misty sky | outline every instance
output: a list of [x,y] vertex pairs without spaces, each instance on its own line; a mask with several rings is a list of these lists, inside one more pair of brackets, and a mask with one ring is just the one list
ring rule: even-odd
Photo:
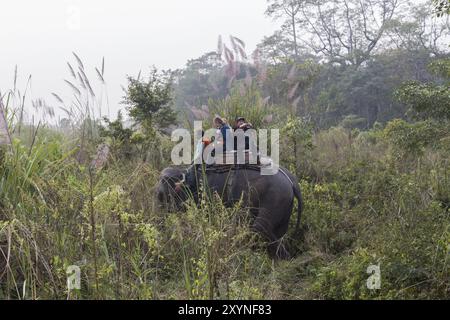
[[0,89],[2,93],[13,87],[14,68],[17,64],[19,77],[18,88],[24,88],[28,75],[32,74],[31,99],[43,98],[50,104],[57,104],[50,92],[56,92],[65,98],[71,92],[62,80],[69,77],[66,61],[74,61],[71,52],[75,51],[82,59],[91,79],[96,79],[92,68],[100,65],[102,57],[105,56],[105,73],[112,116],[117,110],[117,106],[123,94],[120,85],[125,83],[125,74],[136,75],[141,68],[145,72],[152,65],[161,68],[180,68],[190,59],[216,49],[218,36],[222,35],[227,42],[230,33],[245,41],[249,54],[265,35],[271,35],[278,25],[265,15],[266,0],[129,0],[125,1],[111,0],[44,0],[34,1],[16,0],[2,3],[0,14]]

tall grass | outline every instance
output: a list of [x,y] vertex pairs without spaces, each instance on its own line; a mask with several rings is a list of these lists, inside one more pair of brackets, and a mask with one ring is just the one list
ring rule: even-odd
[[[78,298],[118,299],[207,298],[389,298],[448,297],[448,277],[449,205],[450,175],[446,154],[430,150],[413,171],[399,166],[382,134],[375,132],[349,137],[344,128],[317,133],[311,157],[309,178],[301,181],[305,202],[302,237],[289,237],[289,244],[295,254],[293,260],[273,264],[248,229],[247,211],[238,204],[232,208],[225,208],[215,195],[204,195],[199,205],[188,203],[185,212],[165,213],[154,203],[152,187],[157,183],[158,171],[150,164],[123,163],[112,158],[95,171],[77,160],[77,149],[70,148],[71,140],[50,130],[40,130],[31,149],[17,139],[13,139],[12,151],[2,150],[0,168],[0,296],[7,299]],[[383,279],[381,291],[371,291],[365,287],[367,265],[380,263]],[[79,265],[82,272],[81,290],[68,291],[66,285],[66,268],[71,265]]]
[[219,115],[227,119],[233,125],[235,120],[238,117],[245,117],[247,121],[251,123],[256,128],[263,128],[268,126],[276,115],[276,110],[274,106],[269,105],[268,99],[264,99],[254,83],[249,86],[242,83],[232,88],[230,94],[226,98],[217,100],[211,100],[208,102],[209,112],[211,116],[210,123],[212,123],[212,117]]
[[[249,218],[247,210],[239,203],[230,208],[225,207],[217,195],[201,193],[199,205],[188,201],[184,212],[167,212],[159,208],[153,194],[161,163],[151,160],[146,162],[123,159],[119,155],[120,150],[97,148],[101,140],[97,135],[95,91],[82,74],[86,67],[75,55],[78,68],[76,72],[70,63],[72,102],[64,103],[71,119],[71,130],[61,130],[43,122],[37,125],[24,121],[20,110],[25,97],[14,90],[3,97],[12,145],[0,149],[0,299],[163,299],[182,298],[197,299],[322,298],[337,299],[444,298],[450,297],[448,255],[450,239],[450,190],[449,151],[443,138],[436,144],[420,144],[421,151],[414,157],[403,157],[406,148],[415,147],[408,139],[392,139],[392,134],[410,133],[414,128],[393,122],[385,128],[378,128],[363,132],[337,128],[304,134],[309,127],[301,127],[298,135],[291,133],[290,138],[301,137],[311,141],[310,152],[302,154],[302,162],[285,156],[283,166],[300,168],[301,187],[305,201],[301,237],[288,236],[288,243],[295,257],[289,261],[273,262],[259,246],[261,242],[248,228]],[[275,111],[250,86],[247,91],[233,93],[228,99],[217,102],[217,106],[231,121],[236,115],[245,116],[256,126],[268,126],[263,117]],[[367,267],[372,264],[380,264],[383,283],[379,291],[366,288]],[[66,269],[73,264],[81,267],[81,289],[68,290]],[[284,125],[287,118],[280,115],[272,120]],[[290,145],[283,145],[281,150],[290,150]],[[96,71],[103,77],[103,68]]]

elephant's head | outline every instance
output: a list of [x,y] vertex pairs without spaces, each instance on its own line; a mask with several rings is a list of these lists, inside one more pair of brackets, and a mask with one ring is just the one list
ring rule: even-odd
[[186,194],[184,191],[184,186],[183,186],[185,175],[185,171],[181,169],[172,167],[168,167],[163,170],[160,175],[158,183],[155,190],[156,194],[155,196],[160,207],[164,208],[170,211],[181,210],[183,201],[186,200]]

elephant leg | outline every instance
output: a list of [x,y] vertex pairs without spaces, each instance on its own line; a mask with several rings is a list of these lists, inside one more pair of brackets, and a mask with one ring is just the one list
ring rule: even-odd
[[271,241],[268,245],[268,250],[270,255],[272,259],[277,259],[286,260],[290,258],[290,255],[283,243],[281,239],[279,239],[272,242]]
[[277,237],[270,222],[266,219],[260,213],[256,218],[252,226],[252,230],[258,233],[265,238],[268,243],[268,247],[267,247],[269,255],[272,259],[289,259],[290,255],[279,237]]

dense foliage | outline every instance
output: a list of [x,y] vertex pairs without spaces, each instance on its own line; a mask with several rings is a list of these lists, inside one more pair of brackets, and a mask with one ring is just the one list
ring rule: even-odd
[[[289,121],[285,129],[298,128],[292,133],[310,141],[299,147],[302,162],[293,157],[284,159],[286,165],[300,175],[305,205],[301,234],[294,234],[292,225],[286,241],[295,259],[273,264],[245,224],[247,212],[239,207],[224,208],[218,199],[205,199],[200,207],[189,205],[187,212],[162,213],[153,201],[152,187],[156,182],[159,168],[136,159],[116,160],[119,149],[111,149],[113,155],[99,171],[91,172],[89,163],[79,163],[75,157],[77,149],[67,138],[51,131],[40,131],[33,146],[23,137],[15,137],[12,151],[2,150],[1,162],[0,241],[2,258],[0,294],[2,298],[241,298],[351,298],[449,298],[448,246],[450,239],[450,163],[450,147],[448,137],[429,144],[401,138],[414,136],[418,140],[433,140],[422,125],[412,127],[401,120],[390,123],[384,128],[358,132],[338,127],[313,133],[303,124]],[[66,285],[66,268],[74,263],[82,269],[82,288],[68,293]],[[366,288],[367,268],[371,265],[379,265],[381,270],[381,290],[370,290]],[[290,148],[289,137],[282,148]]]
[[[244,41],[232,36],[228,45],[220,38],[218,50],[189,61],[186,68],[172,72],[158,72],[153,68],[147,78],[129,77],[124,97],[129,119],[119,113],[116,120],[97,116],[98,97],[84,71],[86,67],[75,53],[78,72],[68,63],[71,79],[65,81],[74,95],[69,103],[53,94],[67,117],[59,120],[58,125],[25,123],[22,118],[24,96],[15,88],[2,97],[1,135],[4,141],[0,148],[0,299],[172,299],[176,298],[287,299],[448,299],[450,295],[450,124],[448,47],[438,43],[449,32],[445,14],[437,22],[433,11],[448,12],[447,1],[435,1],[436,8],[426,5],[405,6],[403,1],[389,0],[280,1],[270,0],[266,15],[284,21],[281,30],[264,39],[251,59],[246,54]],[[244,116],[257,128],[280,128],[280,162],[299,178],[305,206],[299,233],[294,233],[294,220],[284,240],[294,258],[286,261],[271,261],[265,251],[263,240],[248,230],[248,210],[239,204],[226,208],[216,195],[201,194],[199,206],[188,200],[185,212],[166,212],[155,201],[154,190],[161,169],[170,164],[170,151],[174,144],[169,136],[171,125],[191,125],[191,119],[201,119],[207,128],[217,113],[232,121],[236,116]],[[81,270],[81,289],[67,290],[67,272],[73,264]],[[379,287],[368,286],[374,269],[381,271]],[[101,67],[95,69],[103,86],[104,62]],[[47,115],[53,115],[45,104],[36,104]],[[368,19],[374,19],[378,22],[366,26]]]

